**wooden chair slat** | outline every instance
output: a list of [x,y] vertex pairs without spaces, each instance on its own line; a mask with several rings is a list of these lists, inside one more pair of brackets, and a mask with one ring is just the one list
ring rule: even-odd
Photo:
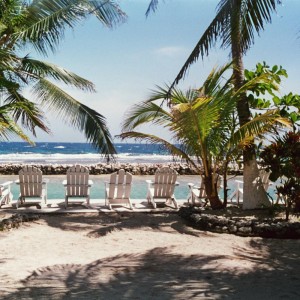
[[111,210],[112,205],[121,204],[125,204],[129,205],[130,208],[133,209],[130,198],[131,188],[132,178],[132,174],[131,174],[123,169],[118,170],[120,171],[111,174],[109,182],[106,182],[105,197],[105,201],[106,203],[109,207]]

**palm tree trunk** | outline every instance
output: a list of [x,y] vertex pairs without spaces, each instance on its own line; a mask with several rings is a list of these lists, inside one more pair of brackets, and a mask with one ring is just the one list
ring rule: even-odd
[[214,209],[219,209],[223,208],[223,204],[219,197],[218,193],[217,182],[214,178],[213,179],[212,172],[209,172],[208,176],[204,175],[203,181],[204,179],[204,184],[206,195],[210,203],[211,208]]
[[[252,144],[243,150],[243,158],[244,164],[243,175],[244,179],[243,192],[244,197],[243,200],[243,209],[252,209],[270,205],[267,195],[260,180],[256,180],[259,178],[259,172],[255,152],[255,148],[254,144]],[[235,89],[237,90],[244,84],[244,76],[243,55],[241,46],[240,13],[240,1],[235,1],[236,8],[231,21],[232,31],[231,40],[233,68],[233,74]],[[240,126],[246,124],[251,118],[251,114],[248,101],[247,100],[246,94],[242,94],[237,104],[237,110]]]

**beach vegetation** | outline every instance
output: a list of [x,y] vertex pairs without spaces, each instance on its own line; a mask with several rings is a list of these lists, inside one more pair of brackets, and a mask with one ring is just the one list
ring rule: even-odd
[[[125,19],[125,15],[114,1],[64,0],[43,0],[39,1],[5,0],[0,2],[0,53],[1,57],[0,70],[0,94],[2,112],[5,108],[6,114],[2,116],[2,122],[15,122],[15,130],[19,123],[25,130],[29,130],[36,136],[36,128],[50,133],[43,111],[54,114],[67,124],[83,132],[88,142],[108,158],[116,153],[109,130],[106,124],[105,117],[73,97],[64,90],[63,85],[67,85],[88,92],[95,92],[95,87],[93,83],[59,66],[33,58],[25,52],[33,49],[41,55],[46,56],[50,52],[55,52],[63,39],[65,31],[73,28],[80,22],[93,15],[106,27],[111,27]],[[13,127],[5,126],[2,131]],[[23,132],[23,138],[28,139]]]
[[[256,0],[219,0],[215,17],[206,29],[177,75],[174,81],[169,87],[171,91],[185,76],[191,65],[197,61],[199,57],[203,58],[209,55],[211,48],[215,47],[216,43],[220,40],[222,49],[230,49],[230,53],[233,66],[232,70],[233,78],[232,82],[236,91],[240,90],[244,83],[245,78],[244,69],[243,57],[254,43],[255,37],[259,35],[264,29],[266,23],[271,23],[272,17],[272,13],[276,12],[277,6],[281,4],[282,0],[270,0],[266,1]],[[243,160],[244,192],[243,209],[251,209],[260,207],[262,198],[266,203],[268,200],[266,194],[262,186],[257,186],[255,178],[259,177],[259,170],[256,158],[254,139],[251,143],[243,149]],[[246,93],[240,93],[240,99],[236,103],[238,118],[239,123],[241,127],[248,123],[252,117],[248,98]],[[156,10],[159,2],[158,0],[150,0],[146,15]]]
[[272,143],[264,148],[260,154],[261,162],[264,167],[272,172],[270,178],[274,181],[279,180],[280,183],[276,186],[278,196],[278,200],[284,202],[286,211],[286,220],[288,220],[290,212],[293,207],[296,212],[300,212],[300,162],[299,158],[300,148],[300,132],[299,131],[290,131],[281,136],[276,137]]
[[[240,155],[244,148],[249,146],[252,142],[253,138],[271,130],[277,124],[289,124],[285,118],[281,117],[279,109],[271,109],[254,117],[241,127],[237,120],[236,102],[240,100],[240,94],[249,91],[254,91],[263,85],[268,86],[272,84],[273,88],[277,87],[270,74],[264,73],[247,80],[237,91],[234,87],[232,75],[226,80],[226,75],[233,65],[229,64],[217,69],[213,69],[201,87],[197,89],[189,89],[185,92],[175,88],[170,90],[168,85],[166,88],[158,87],[148,99],[135,105],[126,113],[122,128],[122,133],[118,136],[123,139],[132,138],[149,142],[162,144],[171,154],[186,161],[199,171],[203,176],[206,194],[212,208],[217,209],[223,207],[226,202],[221,201],[218,194],[217,180],[221,170],[226,174],[228,163]],[[159,126],[169,131],[170,141],[155,135],[135,130],[146,124]],[[167,98],[168,102],[161,102]]]
[[[290,212],[293,207],[296,211],[300,211],[300,184],[299,177],[300,167],[298,158],[300,151],[300,95],[292,93],[291,92],[285,95],[278,95],[272,83],[267,84],[263,83],[257,86],[255,91],[252,91],[248,96],[250,106],[256,115],[262,111],[277,108],[281,116],[289,120],[290,126],[288,131],[281,128],[275,127],[270,131],[268,140],[258,144],[257,151],[258,156],[261,167],[265,168],[267,171],[271,171],[270,180],[277,183],[276,189],[278,196],[274,208],[278,207],[278,202],[285,202],[286,218],[288,220]],[[270,74],[277,85],[281,84],[282,78],[288,76],[287,71],[280,66],[275,65],[271,67],[264,62],[261,64],[257,64],[255,71],[245,71],[245,76],[246,80],[254,78],[263,74]]]

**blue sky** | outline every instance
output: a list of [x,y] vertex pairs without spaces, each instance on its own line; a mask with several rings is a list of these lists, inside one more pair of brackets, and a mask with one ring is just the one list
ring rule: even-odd
[[[61,66],[93,82],[96,87],[97,93],[85,93],[66,87],[67,91],[76,98],[105,116],[112,136],[119,134],[121,130],[120,125],[124,117],[124,113],[134,104],[147,98],[156,85],[163,86],[172,82],[202,34],[212,20],[215,15],[217,0],[161,0],[158,10],[146,18],[145,13],[150,0],[122,0],[119,5],[128,15],[128,21],[112,30],[103,27],[94,17],[77,26],[74,30],[68,30],[57,52],[43,59]],[[272,24],[267,24],[260,36],[256,38],[255,43],[245,58],[245,68],[253,69],[256,63],[265,61],[270,65],[282,65],[287,71],[290,77],[283,82],[281,93],[284,94],[289,92],[300,93],[300,23],[299,18],[300,0],[285,0],[283,6],[279,7],[277,14],[274,14]],[[229,50],[216,49],[212,49],[209,56],[193,65],[179,88],[198,87],[213,67],[226,63],[229,58]],[[84,135],[67,126],[59,119],[46,113],[53,135],[48,135],[38,131],[38,137],[33,141],[85,142]],[[157,128],[150,128],[149,131],[158,132]],[[33,53],[29,53],[33,57],[37,56]],[[163,132],[164,137],[168,136]]]

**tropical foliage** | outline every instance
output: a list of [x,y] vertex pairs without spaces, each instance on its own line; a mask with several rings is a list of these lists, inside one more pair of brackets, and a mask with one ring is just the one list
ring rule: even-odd
[[300,162],[299,158],[300,148],[300,132],[293,132],[291,131],[286,133],[282,136],[275,139],[272,144],[264,148],[260,155],[263,165],[272,172],[270,178],[273,182],[280,178],[282,183],[276,187],[279,197],[285,200],[286,210],[286,219],[288,219],[291,208],[294,206],[296,211],[300,212]]
[[[216,15],[202,35],[170,87],[171,90],[186,74],[190,66],[199,59],[199,57],[203,58],[208,55],[212,47],[214,47],[217,41],[221,41],[221,48],[225,49],[230,48],[233,65],[233,83],[236,90],[240,89],[244,82],[244,73],[243,56],[250,48],[254,43],[255,36],[260,34],[264,27],[265,23],[270,23],[272,14],[276,9],[276,5],[281,4],[281,0],[220,0],[217,7]],[[255,147],[253,143],[244,149],[243,157],[244,161],[244,198],[243,207],[247,209],[258,207],[261,201],[267,200],[264,189],[253,184],[258,176],[258,169],[255,154]],[[239,122],[241,127],[251,120],[251,113],[246,94],[240,94],[240,99],[236,104]],[[151,0],[146,14],[156,10],[159,0]]]
[[[103,116],[94,110],[81,103],[63,90],[56,83],[63,83],[85,91],[91,92],[95,91],[93,83],[67,70],[53,64],[33,59],[28,55],[20,54],[28,48],[33,48],[44,56],[50,51],[55,51],[63,38],[66,28],[72,28],[80,22],[91,15],[96,16],[100,22],[106,26],[110,27],[123,20],[126,16],[113,1],[63,0],[41,0],[37,1],[5,0],[0,2],[0,80],[1,114],[1,125],[0,129],[2,137],[7,137],[4,131],[16,129],[16,133],[27,139],[16,124],[19,123],[35,135],[37,127],[49,133],[41,108],[53,113],[62,118],[63,121],[83,132],[88,140],[102,153],[108,157],[115,152],[110,134]],[[30,87],[32,92],[30,97],[25,96],[24,89]],[[12,127],[5,125],[14,123]]]
[[[264,74],[249,81],[236,92],[232,86],[232,78],[224,81],[224,74],[231,67],[227,66],[211,72],[201,88],[184,92],[173,88],[170,93],[169,87],[165,88],[158,88],[149,99],[134,106],[127,114],[123,123],[123,131],[120,137],[124,139],[129,138],[141,139],[153,143],[160,143],[174,155],[186,161],[203,173],[206,193],[213,209],[224,206],[219,198],[217,190],[217,178],[224,163],[228,163],[243,147],[247,147],[252,138],[272,128],[275,122],[285,122],[280,116],[278,110],[271,110],[262,115],[258,116],[243,126],[237,128],[236,115],[236,103],[239,99],[239,94],[255,88],[255,86],[264,82],[268,82],[269,78]],[[134,130],[145,124],[154,124],[167,129],[170,135],[169,141],[158,136],[141,132]],[[167,97],[172,105],[161,105],[161,101]]]

